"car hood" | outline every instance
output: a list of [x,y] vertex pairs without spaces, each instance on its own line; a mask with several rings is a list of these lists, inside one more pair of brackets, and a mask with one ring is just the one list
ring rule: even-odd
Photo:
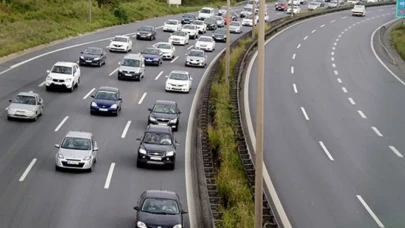
[[124,45],[125,46],[129,44],[125,42],[111,41],[110,45]]
[[224,37],[227,35],[225,34],[213,33],[213,36],[216,37]]
[[185,39],[187,38],[183,36],[173,35],[172,35],[168,38],[172,38],[173,40],[173,38],[178,39]]
[[223,24],[225,22],[222,20],[217,20],[216,22],[219,24]]
[[91,151],[89,150],[76,150],[60,148],[58,152],[59,154],[63,155],[64,158],[77,159],[82,159],[87,156],[89,156],[91,155]]
[[119,102],[110,100],[98,99],[93,99],[93,103],[94,102],[98,105],[96,106],[103,107],[109,107],[114,104],[116,104]]
[[185,32],[196,32],[196,30],[192,29],[187,29],[183,28],[182,31]]
[[164,27],[178,27],[178,25],[170,24],[164,24]]
[[204,61],[205,60],[204,57],[191,56],[187,56],[187,61],[193,60],[194,61]]
[[207,42],[199,41],[198,42],[197,41],[195,45],[197,46],[202,45],[212,46],[215,44],[211,42]]
[[164,152],[173,151],[173,145],[166,145],[152,144],[142,143],[141,146],[143,148],[149,152],[152,151],[160,152]]
[[120,66],[120,67],[119,69],[123,71],[134,72],[140,72],[141,70],[141,68],[139,67],[132,67],[124,66]]
[[230,26],[230,30],[236,30],[242,28],[239,26]]
[[138,220],[139,221],[144,222],[147,226],[156,227],[160,226],[165,227],[173,227],[178,224],[182,224],[182,219],[181,215],[167,215],[153,214],[140,211],[139,211],[137,216]]
[[164,53],[173,53],[173,50],[169,49],[159,49]]
[[153,33],[149,31],[137,31],[137,33],[144,35],[150,35]]
[[189,85],[189,81],[187,80],[179,80],[167,79],[166,83],[168,83],[176,85]]
[[97,54],[82,54],[81,56],[84,58],[88,58],[92,59],[94,58],[98,58],[101,56]]
[[53,73],[52,72],[47,75],[53,79],[65,79],[63,80],[70,78],[72,78],[72,75],[65,74]]
[[11,103],[8,108],[11,109],[27,110],[28,111],[36,111],[38,106],[36,105],[19,104],[17,103]]
[[177,115],[175,114],[158,113],[157,113],[151,113],[150,115],[155,118],[157,118],[170,119],[170,120],[178,118],[177,117]]
[[245,18],[241,21],[244,22],[252,22],[254,20]]
[[202,28],[207,25],[205,24],[199,25],[195,24],[196,27],[198,28]]

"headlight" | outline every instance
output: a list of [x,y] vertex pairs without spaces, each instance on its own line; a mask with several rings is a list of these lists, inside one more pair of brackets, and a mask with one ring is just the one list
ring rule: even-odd
[[166,156],[174,156],[174,151],[168,151],[166,154]]
[[177,122],[177,118],[175,119],[170,120],[170,123],[176,123]]
[[117,70],[120,72],[122,72],[122,69]]
[[101,59],[98,57],[93,59],[96,61]]
[[174,228],[182,228],[182,225],[180,224],[178,224],[173,227]]
[[58,158],[59,158],[63,159],[64,157],[62,154],[58,153]]
[[150,121],[155,121],[157,120],[153,117],[151,116],[149,117]]
[[140,35],[140,32],[137,32],[137,35]]
[[141,148],[139,149],[139,153],[144,154],[146,154],[146,150]]
[[79,57],[82,59],[84,59],[84,57],[82,56]]
[[159,58],[155,58],[152,60],[157,61],[159,60]]
[[116,109],[117,109],[117,104],[113,104],[111,107],[111,108]]
[[73,80],[71,79],[66,79],[66,82],[71,82]]
[[47,76],[46,79],[47,81],[51,81],[53,79],[49,76]]
[[8,111],[11,112],[15,112],[17,110],[8,108]]
[[140,228],[147,228],[147,226],[145,225],[146,224],[140,221],[137,222],[137,227]]
[[215,37],[214,33],[213,35],[212,33],[212,37]]
[[94,102],[92,102],[91,105],[93,107],[97,107],[97,104]]
[[34,114],[36,112],[32,111],[26,111],[26,113],[30,114]]
[[82,159],[85,161],[87,161],[91,159],[91,156],[87,156]]

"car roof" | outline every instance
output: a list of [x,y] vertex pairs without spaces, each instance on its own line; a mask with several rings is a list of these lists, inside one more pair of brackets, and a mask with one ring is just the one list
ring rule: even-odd
[[167,44],[171,45],[171,43],[167,42],[160,42],[156,43],[156,45],[161,44]]
[[189,53],[194,52],[200,52],[205,53],[205,51],[204,50],[196,49],[191,49],[189,52]]
[[144,25],[139,28],[145,27],[149,27],[154,28],[154,26],[148,25]]
[[20,92],[16,95],[19,96],[17,95],[24,96],[31,96],[33,97],[39,94],[32,92]]
[[72,67],[77,64],[73,62],[71,62],[59,61],[55,63],[54,66],[59,66]]
[[83,138],[91,139],[93,134],[89,132],[77,131],[69,131],[66,136],[67,137]]
[[163,100],[156,100],[155,104],[167,104],[176,105],[176,102],[175,101]]
[[213,39],[211,36],[201,36],[198,38],[208,38]]
[[157,132],[170,133],[168,134],[172,133],[171,128],[170,126],[160,125],[156,125],[150,124],[145,131],[145,133],[148,132]]
[[113,38],[117,37],[118,38],[128,38],[129,40],[129,36],[123,35],[117,35]]
[[170,72],[170,74],[175,73],[189,74],[189,72],[181,70],[174,70]]
[[166,21],[174,21],[179,22],[179,20],[175,19],[169,19]]
[[176,193],[171,191],[163,190],[148,190],[144,192],[146,198],[159,198],[168,199],[179,200],[179,199]]
[[143,56],[139,53],[135,54],[128,54],[124,56],[124,59],[141,59],[142,57]]
[[117,92],[120,90],[118,88],[106,86],[103,86],[99,88],[98,91],[102,90],[103,91],[108,91]]

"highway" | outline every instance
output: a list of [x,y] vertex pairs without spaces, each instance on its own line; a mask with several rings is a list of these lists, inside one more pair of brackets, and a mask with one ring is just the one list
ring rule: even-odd
[[[280,201],[293,227],[305,228],[378,227],[404,227],[405,221],[403,214],[405,207],[404,192],[405,164],[403,158],[405,147],[403,136],[405,132],[405,118],[403,118],[405,90],[404,85],[389,73],[380,63],[374,55],[370,45],[370,38],[374,30],[385,23],[395,19],[395,6],[368,7],[366,17],[352,17],[348,10],[311,19],[290,28],[274,37],[266,46],[264,124],[265,128],[264,162],[277,192]],[[255,64],[247,79],[249,90],[245,91],[253,125],[255,127],[257,70]]]
[[[170,33],[163,33],[161,28],[166,19],[181,19],[181,14],[146,20],[101,31],[76,38],[23,55],[0,65],[0,107],[6,108],[9,104],[8,100],[21,91],[33,91],[39,93],[44,99],[45,113],[37,122],[15,121],[7,121],[6,112],[2,113],[0,120],[0,205],[0,227],[58,227],[62,228],[83,227],[134,227],[136,212],[132,209],[142,192],[149,189],[163,189],[177,192],[181,198],[183,206],[192,212],[187,200],[193,193],[191,183],[185,183],[185,173],[194,171],[185,169],[185,153],[193,153],[184,149],[188,117],[195,92],[200,80],[206,69],[188,68],[184,67],[185,55],[195,42],[191,39],[189,45],[176,47],[176,58],[171,61],[166,61],[159,67],[147,67],[145,79],[140,82],[117,81],[116,73],[118,62],[126,55],[121,53],[107,53],[107,65],[100,67],[81,67],[81,84],[73,93],[57,92],[45,92],[44,83],[46,72],[57,61],[77,61],[81,51],[90,46],[106,48],[112,36],[125,34],[134,35],[141,25],[152,25],[158,28],[157,40],[153,41],[137,41],[133,38],[132,53],[137,53],[157,42],[167,41]],[[139,144],[134,140],[142,135],[147,123],[148,109],[158,98],[176,101],[182,111],[179,130],[175,135],[180,144],[177,151],[176,169],[172,171],[136,168],[136,153]],[[54,158],[56,151],[54,144],[59,144],[69,130],[91,131],[94,135],[99,147],[97,163],[92,173],[70,172],[56,172]],[[102,86],[111,86],[119,88],[123,97],[123,109],[119,117],[111,117],[89,116],[90,92]],[[166,93],[164,89],[165,77],[173,70],[188,70],[193,78],[193,88],[189,94]],[[216,51],[208,54],[209,63],[225,47],[225,43],[217,43]],[[270,20],[282,17],[284,13],[274,13],[274,5],[269,5]],[[186,227],[190,227],[188,216],[198,216],[190,213],[186,217]],[[241,35],[232,34],[232,41]],[[244,34],[251,28],[243,28]],[[212,32],[208,31],[205,35],[210,36]]]

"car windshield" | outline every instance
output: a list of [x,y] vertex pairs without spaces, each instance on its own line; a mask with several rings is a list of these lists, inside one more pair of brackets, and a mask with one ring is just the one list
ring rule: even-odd
[[102,53],[102,49],[96,48],[90,48],[86,49],[83,53],[84,54],[94,55],[98,55]]
[[331,3],[336,3],[337,5],[337,1],[335,0],[331,0]]
[[212,24],[216,23],[216,20],[211,18],[208,18],[204,20],[204,23],[207,24]]
[[122,66],[135,67],[140,67],[140,62],[139,60],[131,59],[124,59],[122,63]]
[[159,50],[157,49],[151,48],[147,48],[149,49],[144,49],[146,50],[142,51],[142,54],[158,55],[159,55]]
[[127,38],[121,37],[114,37],[112,41],[121,42],[127,42]]
[[204,24],[204,22],[202,21],[194,21],[193,24],[200,25]]
[[212,42],[212,39],[209,37],[200,37],[198,41],[205,42]]
[[117,93],[113,91],[101,91],[101,90],[96,93],[95,98],[96,99],[106,100],[117,101],[118,97]]
[[217,29],[217,31],[216,29],[214,33],[217,34],[226,34],[226,30],[224,29]]
[[185,32],[179,31],[177,31],[171,34],[174,36],[186,36],[187,34]]
[[169,77],[169,79],[176,80],[188,80],[188,75],[183,73],[171,73]]
[[72,67],[62,66],[57,66],[57,65],[53,67],[51,72],[53,73],[66,74],[71,75],[72,73]]
[[252,8],[250,7],[246,7],[242,10],[245,11],[252,11]]
[[82,138],[66,137],[63,142],[61,146],[61,148],[75,150],[90,150],[91,148],[91,143],[90,139]]
[[186,29],[190,29],[194,30],[195,28],[195,26],[193,25],[184,25],[183,28]]
[[17,95],[12,102],[12,103],[23,104],[32,105],[36,105],[36,101],[35,97],[31,96]]
[[356,5],[355,4],[354,9],[363,9],[366,8],[362,5]]
[[171,48],[170,44],[158,44],[157,47],[159,49],[171,49]]
[[198,57],[203,57],[204,55],[205,54],[201,51],[199,51],[195,50],[197,51],[192,51],[188,54],[189,56]]
[[147,132],[144,137],[143,139],[143,143],[149,144],[168,145],[172,145],[171,135],[167,133],[163,133]]
[[211,13],[211,10],[207,9],[201,9],[200,13],[209,14]]
[[148,26],[144,26],[144,27],[139,28],[139,31],[145,31],[152,32],[153,30],[153,28]]
[[155,104],[153,108],[153,112],[156,113],[172,114],[176,114],[176,106],[171,104]]
[[178,23],[179,22],[172,20],[170,20],[166,22],[166,24],[173,25],[177,25]]
[[217,16],[214,18],[218,21],[222,21],[224,19],[222,17],[218,16]]
[[239,26],[241,25],[237,22],[232,22],[231,21],[230,26]]
[[141,211],[144,212],[156,214],[179,214],[179,207],[176,201],[169,199],[164,199],[156,198],[158,199],[150,198],[146,198],[142,206]]

